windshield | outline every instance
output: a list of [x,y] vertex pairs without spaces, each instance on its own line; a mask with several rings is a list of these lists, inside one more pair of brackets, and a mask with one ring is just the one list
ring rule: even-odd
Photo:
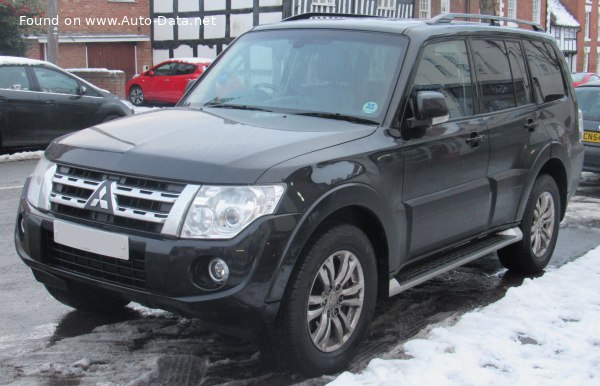
[[579,107],[583,113],[584,119],[589,120],[600,120],[600,87],[583,87],[575,89],[577,97]]
[[332,119],[345,118],[349,121],[379,123],[385,113],[387,103],[395,83],[397,71],[405,51],[406,39],[400,36],[381,33],[341,30],[275,30],[252,32],[241,37],[209,71],[199,84],[179,105],[195,108],[227,108],[271,111],[292,114],[314,115]]

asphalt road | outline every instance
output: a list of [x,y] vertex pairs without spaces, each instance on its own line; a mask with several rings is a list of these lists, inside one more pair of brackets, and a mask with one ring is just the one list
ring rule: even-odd
[[[13,247],[14,219],[23,181],[35,166],[35,161],[0,163],[0,305],[0,384],[131,384],[135,385],[156,384],[254,384],[258,385],[301,383],[315,385],[326,383],[332,376],[308,380],[296,375],[277,371],[261,358],[254,343],[239,341],[212,333],[198,321],[178,317],[166,312],[147,309],[134,304],[123,314],[100,317],[72,310],[51,298],[19,259]],[[380,303],[368,337],[349,369],[357,372],[375,357],[402,358],[404,354],[397,345],[437,322],[457,317],[468,310],[488,304],[502,297],[509,287],[521,285],[523,278],[509,274],[499,264],[495,255],[490,255]],[[600,176],[586,174],[562,224],[558,245],[549,269],[553,269],[580,256],[600,243]]]

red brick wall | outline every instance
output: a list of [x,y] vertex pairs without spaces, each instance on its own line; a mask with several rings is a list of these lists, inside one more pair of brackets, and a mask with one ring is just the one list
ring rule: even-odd
[[108,71],[104,72],[94,71],[81,71],[70,71],[74,74],[86,80],[96,86],[103,89],[107,90],[112,93],[125,99],[125,89],[126,83],[125,74],[121,71]]
[[[598,10],[599,0],[594,0],[590,2],[586,0],[561,0],[563,3],[576,18],[581,26],[577,36],[578,44],[577,48],[578,52],[577,63],[577,71],[582,72],[584,68],[584,48],[589,47],[590,51],[589,53],[588,72],[596,72],[597,66],[598,38]],[[591,5],[590,24],[590,41],[585,41],[585,21],[586,5]]]
[[137,0],[134,2],[117,2],[106,0],[59,0],[59,14],[61,19],[68,18],[81,18],[81,26],[67,26],[61,25],[59,29],[61,33],[67,33],[71,32],[82,33],[116,33],[139,34],[150,35],[150,26],[137,26],[131,25],[111,26],[107,25],[101,26],[86,25],[85,20],[86,17],[99,18],[117,18],[120,22],[125,15],[130,18],[137,19],[141,16],[148,18],[150,14],[149,7],[149,0]]
[[70,43],[68,44],[64,43],[59,45],[58,57],[58,61],[57,66],[64,68],[86,68],[86,45],[82,43]]

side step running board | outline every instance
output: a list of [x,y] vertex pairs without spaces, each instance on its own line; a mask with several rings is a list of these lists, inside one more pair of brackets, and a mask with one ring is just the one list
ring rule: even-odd
[[518,242],[524,237],[519,227],[515,227],[474,242],[447,255],[443,256],[425,264],[416,266],[405,271],[401,271],[398,275],[390,280],[389,287],[389,297],[393,296],[410,288],[420,284],[430,279],[454,269],[511,244]]

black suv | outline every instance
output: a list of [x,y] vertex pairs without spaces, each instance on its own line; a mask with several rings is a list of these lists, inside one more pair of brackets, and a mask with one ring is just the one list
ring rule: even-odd
[[257,337],[272,358],[310,375],[342,369],[367,332],[377,299],[389,297],[495,250],[506,268],[527,275],[542,271],[552,255],[565,208],[578,183],[583,161],[581,118],[565,64],[553,38],[534,25],[534,31],[495,25],[502,18],[493,18],[489,25],[456,21],[460,15],[446,15],[427,21],[345,17],[318,19],[305,15],[273,25],[257,27],[237,39],[187,92],[178,106],[97,126],[53,141],[25,186],[18,213],[15,240],[18,253],[52,295],[65,304],[85,310],[114,310],[132,301],[212,322],[221,332]]

